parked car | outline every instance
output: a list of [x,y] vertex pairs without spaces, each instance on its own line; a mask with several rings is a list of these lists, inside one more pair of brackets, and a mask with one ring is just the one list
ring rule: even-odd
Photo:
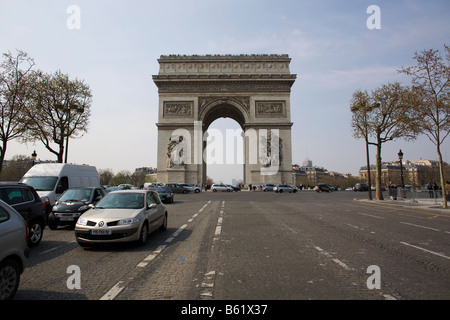
[[163,203],[173,203],[174,199],[174,194],[171,189],[170,189],[167,187],[157,187],[155,191],[157,192],[160,198]]
[[220,183],[222,184],[213,184],[211,188],[213,192],[221,191],[225,191],[229,192],[233,191],[233,188],[227,185]]
[[76,240],[80,246],[86,246],[98,243],[110,243],[136,241],[139,244],[143,245],[147,242],[149,234],[158,229],[162,231],[166,230],[168,214],[166,208],[162,203],[157,193],[150,190],[122,190],[112,192],[108,194],[103,198],[92,208],[80,216],[75,227],[75,236]]
[[236,192],[241,191],[241,188],[230,185],[227,185],[232,188],[232,190]]
[[28,236],[28,247],[36,247],[41,241],[43,237],[43,233],[47,222],[47,215],[45,211],[45,207],[40,197],[33,187],[22,183],[0,183],[0,200],[2,200],[8,204],[18,212],[26,221],[29,229]]
[[20,214],[10,206],[4,202],[0,200],[0,300],[9,300],[13,298],[20,284],[20,277],[26,266],[29,256],[29,249],[27,245],[28,233],[28,227],[26,222]]
[[162,187],[165,186],[161,183],[156,183],[153,182],[149,183],[144,183],[144,187],[143,188],[148,190],[152,190],[155,191],[158,187]]
[[139,189],[136,186],[129,184],[119,184],[117,187],[121,190],[126,190]]
[[275,185],[273,184],[264,184],[263,186],[263,190],[264,192],[269,191],[274,191]]
[[165,186],[172,190],[173,193],[181,193],[185,194],[191,191],[187,188],[179,184],[166,184]]
[[181,184],[180,185],[187,188],[192,192],[197,193],[201,192],[201,188],[197,186],[195,186],[191,184],[183,184],[185,183]]
[[368,191],[369,189],[368,185],[366,184],[357,183],[353,188],[354,191]]
[[326,184],[317,184],[319,185],[315,186],[314,190],[317,192],[331,192],[333,191],[332,187]]
[[59,226],[69,225],[74,227],[79,216],[90,208],[89,205],[93,205],[106,195],[102,188],[98,187],[89,187],[87,188],[75,188],[66,190],[53,207],[49,216],[48,225],[50,229],[55,230]]
[[276,186],[275,185],[274,191],[277,193],[287,192],[292,193],[292,192],[295,193],[297,192],[297,188],[296,187],[285,184],[280,184]]

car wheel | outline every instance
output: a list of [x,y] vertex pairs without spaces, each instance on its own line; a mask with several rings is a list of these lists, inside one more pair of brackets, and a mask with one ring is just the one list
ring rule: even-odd
[[147,223],[144,223],[142,227],[140,232],[140,236],[138,242],[139,245],[145,245],[147,243],[148,237],[148,228]]
[[279,193],[282,193],[283,191],[283,189],[281,189],[280,188]]
[[36,220],[33,220],[29,225],[29,233],[28,246],[30,247],[34,247],[38,245],[41,241],[42,240],[44,227],[42,223]]
[[48,227],[52,230],[56,230],[58,226],[58,225],[57,223],[53,221],[49,221],[48,223]]
[[18,288],[20,280],[20,270],[19,266],[16,261],[10,259],[6,259],[0,263],[0,300],[9,300],[13,298]]
[[213,192],[217,192],[217,190],[215,189],[213,189]]
[[162,224],[159,229],[161,231],[166,231],[167,227],[167,221],[168,217],[167,216],[167,211],[164,215],[164,219]]
[[183,190],[183,194],[186,194],[187,192],[187,190]]

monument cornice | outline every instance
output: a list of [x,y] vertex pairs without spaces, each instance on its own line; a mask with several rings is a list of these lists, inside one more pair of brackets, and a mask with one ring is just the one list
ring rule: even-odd
[[188,92],[191,93],[195,92],[199,93],[210,92],[208,93],[227,92],[289,92],[296,79],[296,75],[281,76],[279,75],[258,75],[258,77],[224,75],[210,76],[178,76],[174,77],[170,76],[153,76],[154,82],[158,88],[160,93],[184,93]]

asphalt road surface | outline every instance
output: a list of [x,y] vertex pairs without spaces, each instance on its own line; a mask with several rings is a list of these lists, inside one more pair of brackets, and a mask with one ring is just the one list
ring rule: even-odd
[[43,240],[39,246],[32,249],[28,268],[24,272],[15,300],[187,300],[191,301],[252,300],[256,304],[270,300],[448,300],[450,296],[450,214],[445,214],[368,204],[355,201],[355,197],[364,198],[367,194],[348,191],[318,193],[311,191],[278,194],[271,192],[214,192],[196,194],[176,195],[174,204],[167,204],[169,216],[167,231],[153,233],[144,247],[131,244],[109,245],[83,249],[75,242],[73,230],[65,228],[54,230],[45,229]]

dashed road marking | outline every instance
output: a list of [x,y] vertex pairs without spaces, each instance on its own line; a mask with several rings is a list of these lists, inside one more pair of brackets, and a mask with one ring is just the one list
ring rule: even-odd
[[450,260],[450,257],[438,252],[436,252],[417,246],[404,242],[400,242],[401,244],[415,248],[428,253],[445,258]]

